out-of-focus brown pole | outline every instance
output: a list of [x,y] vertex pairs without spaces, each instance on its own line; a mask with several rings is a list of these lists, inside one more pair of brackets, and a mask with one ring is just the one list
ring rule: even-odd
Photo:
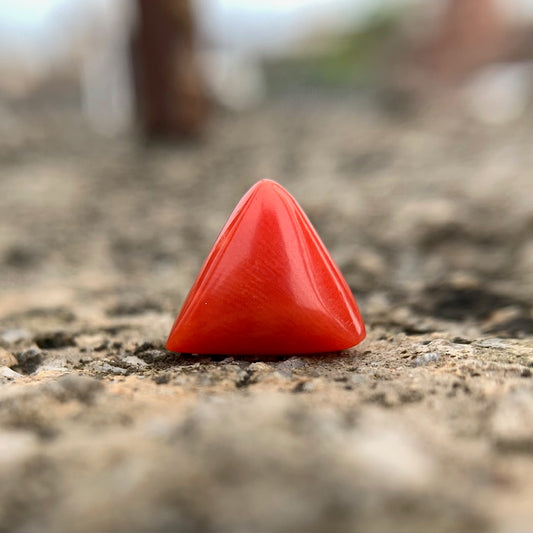
[[189,0],[137,0],[137,25],[132,38],[132,62],[137,112],[142,129],[148,137],[174,138],[193,137],[201,132],[206,116],[206,102],[194,53],[195,35],[193,15]]

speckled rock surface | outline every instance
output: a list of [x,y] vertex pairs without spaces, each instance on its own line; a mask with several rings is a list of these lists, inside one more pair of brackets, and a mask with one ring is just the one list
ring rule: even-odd
[[[27,112],[26,122],[0,136],[0,531],[105,531],[462,532],[466,531],[529,532],[533,523],[533,207],[531,131],[528,121],[503,128],[482,128],[450,113],[432,112],[398,124],[351,101],[301,98],[278,101],[250,114],[217,117],[203,144],[179,147],[139,147],[131,138],[111,142],[93,138],[66,109],[40,116]],[[300,357],[247,358],[170,354],[163,344],[180,305],[216,235],[239,198],[256,179],[276,178],[301,202],[354,290],[368,327],[368,338],[360,346],[342,353]]]

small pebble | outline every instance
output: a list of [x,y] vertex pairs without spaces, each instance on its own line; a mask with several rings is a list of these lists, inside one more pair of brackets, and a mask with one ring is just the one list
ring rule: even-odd
[[498,338],[490,338],[488,339],[484,339],[479,341],[475,343],[477,346],[485,348],[502,349],[506,349],[508,348],[508,344]]
[[300,357],[293,357],[281,362],[276,365],[277,371],[281,374],[290,376],[293,370],[303,367],[305,364]]
[[146,368],[148,366],[146,362],[139,358],[139,357],[131,355],[131,356],[124,357],[122,360],[129,365],[134,367],[140,369]]
[[414,360],[413,365],[415,367],[426,365],[429,363],[435,362],[440,358],[440,354],[437,352],[430,352],[419,356]]
[[96,370],[103,373],[121,375],[126,375],[128,372],[128,370],[112,365],[109,364],[104,362],[96,366]]
[[264,372],[268,372],[271,368],[266,364],[262,362],[256,362],[249,365],[248,370],[252,372],[257,372],[261,373]]
[[11,367],[17,365],[18,362],[14,355],[10,352],[0,347],[0,366]]

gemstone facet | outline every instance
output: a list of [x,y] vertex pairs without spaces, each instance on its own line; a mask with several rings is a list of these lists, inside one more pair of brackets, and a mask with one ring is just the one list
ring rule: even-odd
[[223,228],[192,287],[168,337],[166,348],[171,351],[188,353],[246,355],[323,353],[341,350],[354,346],[365,338],[365,328],[354,298],[345,280],[306,215],[293,197],[279,184],[270,180],[261,180],[252,187],[240,201]]

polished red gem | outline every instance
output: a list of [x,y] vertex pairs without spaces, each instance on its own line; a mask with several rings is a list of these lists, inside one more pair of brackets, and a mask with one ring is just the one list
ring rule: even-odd
[[224,226],[198,276],[172,328],[166,346],[168,350],[187,353],[244,355],[321,353],[341,350],[354,346],[365,338],[365,328],[354,298],[343,277],[306,215],[296,201],[282,186],[271,180],[262,180],[255,184],[243,197]]

